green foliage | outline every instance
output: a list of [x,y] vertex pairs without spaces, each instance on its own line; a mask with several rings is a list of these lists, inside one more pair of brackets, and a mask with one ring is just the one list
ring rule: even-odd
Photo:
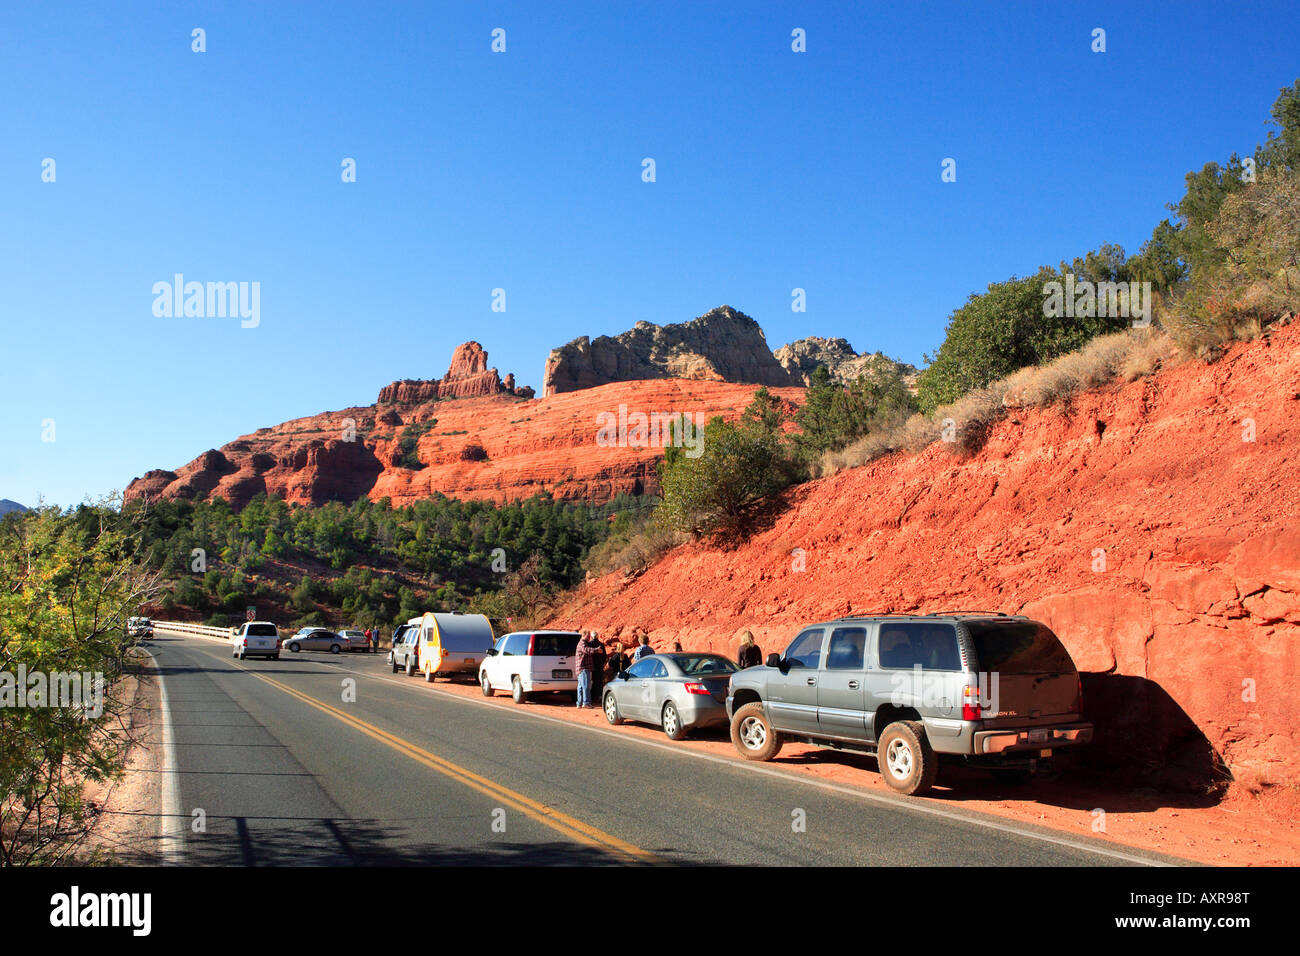
[[395,463],[398,467],[414,470],[419,470],[425,467],[418,454],[418,440],[436,425],[437,419],[422,423],[410,423],[404,428],[398,441],[397,455]]
[[833,381],[826,367],[817,367],[805,395],[805,402],[793,416],[801,431],[792,439],[804,460],[811,462],[827,451],[839,450],[874,429],[892,426],[915,412],[917,405],[896,366],[886,360],[873,365],[852,384],[845,386]]
[[792,419],[789,404],[770,394],[766,388],[761,388],[738,422],[729,423],[716,416],[704,427],[698,457],[688,457],[686,447],[668,446],[660,468],[663,502],[661,506],[664,522],[675,530],[699,534],[739,529],[755,506],[796,481],[804,474],[783,436],[783,429]]
[[57,508],[40,508],[0,521],[0,672],[15,676],[7,692],[15,694],[20,665],[27,675],[78,674],[103,676],[101,707],[95,705],[92,693],[87,711],[50,705],[58,701],[47,699],[44,706],[16,706],[16,696],[0,709],[0,865],[60,862],[85,825],[84,784],[117,776],[122,766],[122,739],[113,732],[124,706],[118,691],[123,652],[132,641],[125,636],[125,622],[152,593],[155,585],[140,563],[147,554],[131,521],[123,519],[108,501],[62,513]]

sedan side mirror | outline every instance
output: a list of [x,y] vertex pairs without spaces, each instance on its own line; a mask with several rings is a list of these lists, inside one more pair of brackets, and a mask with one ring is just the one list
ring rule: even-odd
[[769,654],[765,663],[767,667],[780,668],[782,659],[780,654],[774,652]]
[[629,679],[628,671],[624,670],[620,670],[617,674],[617,678],[623,680]]

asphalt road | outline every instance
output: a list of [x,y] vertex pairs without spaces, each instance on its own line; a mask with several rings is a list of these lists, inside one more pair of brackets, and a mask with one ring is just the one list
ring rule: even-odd
[[[278,661],[236,661],[222,642],[158,632],[150,645],[163,675],[174,773],[164,773],[164,812],[172,861],[189,865],[512,865],[638,863],[764,865],[1124,865],[1183,862],[965,811],[938,810],[909,798],[855,793],[764,766],[694,754],[634,738],[478,702],[387,671],[383,654],[286,654]],[[346,700],[348,680],[354,681],[354,700]]]

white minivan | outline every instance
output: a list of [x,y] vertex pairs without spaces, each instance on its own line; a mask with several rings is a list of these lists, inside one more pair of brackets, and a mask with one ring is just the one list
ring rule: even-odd
[[279,659],[281,644],[278,629],[274,623],[262,621],[251,621],[242,625],[234,631],[231,641],[232,655],[237,659],[245,659],[251,656],[260,656],[275,660]]
[[575,693],[578,688],[574,660],[580,635],[577,631],[514,631],[499,638],[480,668],[479,680],[485,696],[493,696],[495,691],[509,689],[516,703],[525,703],[530,694],[545,692]]

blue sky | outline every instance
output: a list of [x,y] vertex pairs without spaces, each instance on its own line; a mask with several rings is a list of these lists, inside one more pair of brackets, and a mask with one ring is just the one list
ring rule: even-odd
[[[127,3],[5,5],[0,12],[0,401],[0,497],[67,505],[120,488],[151,467],[176,468],[207,449],[292,417],[371,402],[388,381],[442,376],[455,344],[476,338],[502,373],[539,388],[547,351],[580,335],[617,334],[638,320],[678,323],[726,302],[759,320],[772,347],[815,333],[918,363],[939,345],[950,312],[988,284],[1114,241],[1134,251],[1180,193],[1184,172],[1262,142],[1276,91],[1300,76],[1297,5],[1289,3],[774,3]],[[260,325],[242,329],[237,318],[155,318],[152,285],[181,272],[190,280],[261,282]],[[1092,28],[1107,30],[1107,53],[1090,52]],[[340,182],[343,157],[357,160],[357,183]],[[957,159],[957,182],[940,182],[943,158]],[[791,312],[792,288],[807,290],[807,312]],[[807,53],[790,51],[793,28],[807,31]],[[642,158],[655,158],[657,182],[641,182]],[[491,52],[491,30],[506,29],[506,53]],[[191,52],[192,28],[206,30],[206,53]],[[506,312],[491,311],[493,288],[506,289]],[[40,181],[45,157],[56,160],[56,182]]]

